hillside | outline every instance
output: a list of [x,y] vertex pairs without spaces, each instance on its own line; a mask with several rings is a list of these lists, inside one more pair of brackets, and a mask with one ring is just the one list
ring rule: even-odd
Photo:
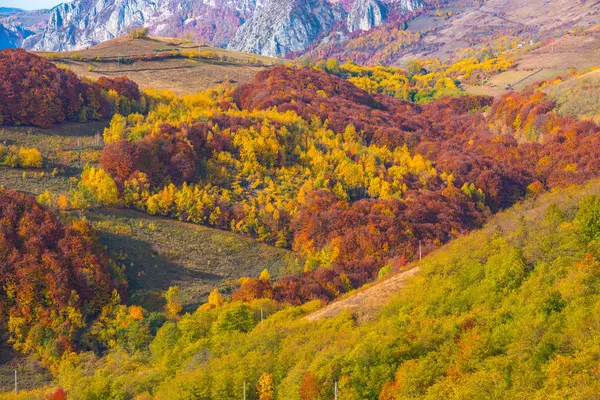
[[[257,276],[263,268],[268,268],[275,276],[295,259],[287,251],[257,244],[248,239],[217,230],[144,215],[116,210],[90,210],[82,214],[72,213],[73,218],[84,216],[100,232],[103,243],[108,246],[108,253],[123,264],[130,284],[130,293],[133,304],[143,304],[147,309],[158,310],[163,306],[162,292],[170,286],[178,285],[182,288],[183,302],[186,309],[197,307],[215,286],[230,285],[241,276]],[[76,187],[70,178],[78,177],[86,163],[99,162],[101,152],[98,148],[94,134],[103,130],[106,125],[101,123],[89,124],[69,124],[48,130],[32,128],[0,128],[0,143],[5,145],[39,149],[44,160],[43,167],[26,170],[0,166],[0,187],[17,190],[36,196],[48,191],[56,196],[68,193]]]
[[[593,398],[598,388],[593,373],[598,325],[594,310],[599,300],[597,248],[599,200],[588,196],[600,193],[600,182],[595,181],[585,186],[558,190],[529,201],[495,217],[482,230],[468,235],[424,258],[419,276],[410,279],[373,320],[358,324],[348,311],[330,320],[310,323],[303,317],[315,309],[316,304],[281,309],[265,300],[243,305],[233,303],[221,307],[201,309],[161,328],[146,357],[126,356],[122,350],[115,350],[104,359],[85,358],[62,376],[60,383],[79,398],[101,393],[107,396],[131,396],[145,391],[161,399],[184,398],[198,392],[215,399],[238,397],[245,381],[249,383],[249,395],[255,399],[255,384],[263,373],[271,373],[277,399],[329,398],[337,381],[340,395],[354,399],[449,398],[514,398],[537,396],[583,399]],[[259,309],[265,311],[266,320],[249,319],[246,325],[226,325],[227,316],[251,314]],[[175,374],[167,373],[166,364],[180,370]]]
[[[280,36],[280,22],[340,31],[329,47],[311,46],[315,59],[301,58],[295,63],[207,46],[189,40],[154,37],[142,28],[82,51],[60,52],[0,51],[0,375],[17,368],[24,381],[20,398],[75,399],[173,399],[330,400],[336,387],[345,400],[572,398],[586,400],[596,396],[600,291],[600,136],[599,75],[595,65],[599,29],[570,29],[573,23],[589,24],[596,7],[583,1],[579,10],[560,0],[545,16],[536,15],[537,0],[511,8],[501,1],[437,3],[436,10],[419,8],[416,1],[311,0],[309,10],[287,0],[278,11],[265,2],[244,25],[276,18],[270,32]],[[419,48],[442,58],[413,60],[401,68],[383,64]],[[469,47],[444,57],[445,41],[420,46],[433,35],[448,35],[455,45]],[[233,1],[228,17],[249,18],[256,3]],[[336,21],[309,17],[321,8],[331,11]],[[349,52],[372,66],[334,59]],[[476,25],[480,19],[501,30],[496,36]],[[424,35],[405,31],[410,23],[422,24]],[[106,13],[131,3],[107,1]],[[0,392],[10,390],[10,376],[0,378]],[[464,32],[451,31],[453,20],[461,21]],[[82,2],[61,6],[76,13]],[[140,0],[149,10],[159,3]],[[200,4],[193,0],[177,10]]]
[[156,37],[134,40],[127,37],[123,37],[102,43],[89,49],[73,52],[50,53],[46,52],[37,53],[57,64],[66,66],[79,76],[97,79],[102,76],[116,77],[126,76],[133,80],[143,89],[152,89],[169,90],[179,94],[196,92],[221,85],[231,85],[235,86],[248,82],[256,73],[282,61],[275,58],[258,56],[250,54],[216,48],[185,41]]

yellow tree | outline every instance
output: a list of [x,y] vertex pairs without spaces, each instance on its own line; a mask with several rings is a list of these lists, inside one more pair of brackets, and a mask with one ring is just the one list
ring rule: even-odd
[[271,277],[269,271],[266,269],[265,269],[260,273],[259,278],[259,279],[264,280],[270,281]]
[[166,309],[168,316],[175,319],[182,310],[182,302],[180,292],[180,288],[177,286],[171,286],[165,294],[165,298],[167,303],[166,305]]
[[259,379],[257,386],[257,390],[259,395],[259,400],[270,400],[274,399],[274,384],[272,375],[268,373],[264,373]]
[[224,302],[223,296],[221,294],[218,290],[217,288],[213,289],[213,290],[208,297],[208,303],[216,308],[219,308],[223,306]]

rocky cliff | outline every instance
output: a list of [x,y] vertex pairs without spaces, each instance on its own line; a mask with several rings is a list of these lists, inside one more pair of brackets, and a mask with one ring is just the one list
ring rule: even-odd
[[21,47],[25,40],[33,37],[44,29],[48,20],[50,13],[48,10],[43,10],[27,11],[15,8],[0,7],[0,49]]
[[253,17],[239,29],[233,41],[229,44],[229,48],[241,51],[273,56],[284,56],[288,53],[304,49],[321,35],[347,15],[340,4],[327,2],[323,0],[272,0],[259,7]]
[[339,23],[345,24],[347,31],[368,30],[383,23],[391,11],[398,12],[412,11],[421,5],[422,0],[352,0],[348,1],[320,0],[272,0],[266,2],[239,30],[228,47],[237,50],[273,56],[284,56],[289,53],[305,49],[318,38]]
[[409,10],[419,6],[422,0],[76,0],[56,6],[52,11],[47,25],[42,33],[25,41],[25,46],[30,49],[56,51],[82,49],[125,34],[132,28],[144,26],[150,29],[151,34],[165,36],[181,36],[187,33],[209,44],[266,55],[279,56],[304,49],[323,34],[335,27],[342,27],[350,31],[367,30],[384,22],[390,9]]

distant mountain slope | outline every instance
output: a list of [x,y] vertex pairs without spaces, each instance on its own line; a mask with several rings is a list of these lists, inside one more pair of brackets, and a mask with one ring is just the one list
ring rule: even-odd
[[50,14],[50,10],[43,10],[27,11],[16,8],[0,7],[0,49],[21,47],[26,39],[33,37],[44,29]]
[[307,1],[293,0],[76,0],[53,8],[48,24],[40,37],[26,43],[28,49],[58,51],[82,49],[125,34],[133,27],[144,26],[150,28],[152,34],[163,36],[181,36],[187,34],[203,39],[209,44],[243,50],[271,56],[282,56],[289,52],[303,50],[337,24],[350,31],[369,29],[383,23],[392,10],[410,11],[423,5],[424,0],[311,0]]
[[[449,0],[437,8],[436,3],[427,1],[431,6],[426,10],[417,9],[415,13],[387,15],[384,23],[365,32],[347,34],[343,29],[335,29],[305,50],[294,55],[319,60],[334,58],[344,61],[350,59],[358,63],[371,65],[384,64],[402,64],[410,59],[421,58],[447,58],[455,54],[456,50],[481,45],[490,45],[497,41],[509,42],[515,40],[525,43],[542,38],[551,38],[579,28],[588,28],[598,23],[600,15],[600,3],[593,0],[583,0],[576,3],[569,0],[533,0],[525,2],[518,0]],[[382,11],[372,6],[367,14],[371,18],[375,18]]]
[[24,39],[34,34],[33,32],[18,26],[11,27],[7,27],[0,23],[0,50],[11,48],[16,48],[20,46]]
[[322,35],[329,32],[334,25],[341,23],[340,29],[350,31],[368,30],[385,22],[388,15],[392,10],[402,12],[414,10],[425,3],[421,0],[356,0],[344,7],[342,3],[325,0],[280,0],[266,2],[247,23],[242,26],[229,46],[233,49],[267,55],[284,56],[289,53],[304,50]]

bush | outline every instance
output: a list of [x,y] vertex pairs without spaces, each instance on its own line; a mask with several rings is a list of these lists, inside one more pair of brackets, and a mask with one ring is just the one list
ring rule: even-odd
[[135,28],[130,31],[129,35],[131,39],[144,39],[148,38],[149,32],[148,28]]
[[199,57],[207,59],[215,60],[219,60],[220,58],[218,54],[216,52],[212,51],[204,51],[200,53],[199,52]]
[[18,167],[25,168],[41,168],[43,163],[43,158],[39,150],[32,148],[18,148],[15,146],[8,147],[0,145],[0,165],[16,168]]
[[29,149],[25,148],[20,148],[19,151],[20,165],[24,168],[41,168],[43,163],[43,159],[42,155],[39,150],[33,148]]

